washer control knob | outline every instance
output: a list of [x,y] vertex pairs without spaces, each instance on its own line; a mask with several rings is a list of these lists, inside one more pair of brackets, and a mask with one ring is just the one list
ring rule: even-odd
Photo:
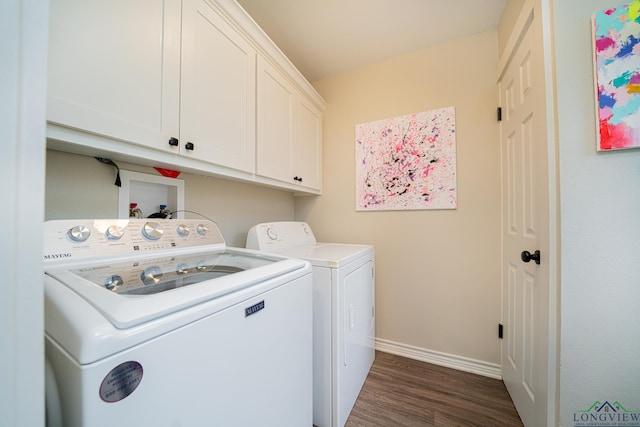
[[112,240],[118,240],[123,237],[124,233],[124,228],[120,226],[116,225],[113,225],[108,227],[105,233],[107,239]]
[[157,240],[161,238],[164,233],[164,230],[161,224],[157,222],[148,222],[144,224],[142,230],[142,234],[147,238],[151,240]]
[[82,242],[86,241],[89,237],[91,233],[89,229],[85,226],[75,226],[68,230],[67,234],[69,238],[73,241],[78,242]]
[[266,231],[267,235],[271,240],[275,240],[278,238],[278,234],[275,228],[271,227],[268,227]]
[[176,230],[178,235],[182,237],[185,237],[189,235],[191,230],[190,229],[187,225],[182,224],[178,225],[178,226]]
[[196,231],[198,234],[203,236],[207,234],[209,230],[208,226],[205,224],[200,224],[196,227]]

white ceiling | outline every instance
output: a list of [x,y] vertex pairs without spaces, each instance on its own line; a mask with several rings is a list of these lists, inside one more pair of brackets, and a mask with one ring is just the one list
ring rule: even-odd
[[448,41],[496,28],[506,0],[237,0],[296,66],[309,81],[315,81],[343,72]]

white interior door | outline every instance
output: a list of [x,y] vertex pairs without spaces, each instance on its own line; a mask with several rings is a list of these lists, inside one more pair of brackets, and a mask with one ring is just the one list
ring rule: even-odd
[[[502,316],[504,328],[502,348],[502,375],[508,390],[524,424],[529,427],[546,425],[549,369],[548,357],[549,321],[549,191],[544,68],[542,39],[537,32],[539,27],[532,13],[499,82],[500,100],[502,108],[501,136],[502,168],[502,247]],[[526,251],[534,256],[539,251],[539,262],[526,256]]]

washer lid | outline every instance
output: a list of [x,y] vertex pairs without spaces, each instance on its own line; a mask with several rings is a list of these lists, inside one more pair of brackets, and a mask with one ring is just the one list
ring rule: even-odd
[[47,274],[70,288],[88,302],[116,327],[122,329],[131,327],[196,304],[234,292],[305,267],[303,261],[237,249],[226,248],[226,250],[157,257],[135,258],[131,260],[79,266],[72,268],[48,270]]

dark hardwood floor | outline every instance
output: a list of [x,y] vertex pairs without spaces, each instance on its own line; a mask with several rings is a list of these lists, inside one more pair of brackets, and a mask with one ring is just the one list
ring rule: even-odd
[[408,426],[467,427],[517,427],[523,425],[502,381],[381,352],[376,352],[376,359],[347,422],[345,427],[403,427]]

